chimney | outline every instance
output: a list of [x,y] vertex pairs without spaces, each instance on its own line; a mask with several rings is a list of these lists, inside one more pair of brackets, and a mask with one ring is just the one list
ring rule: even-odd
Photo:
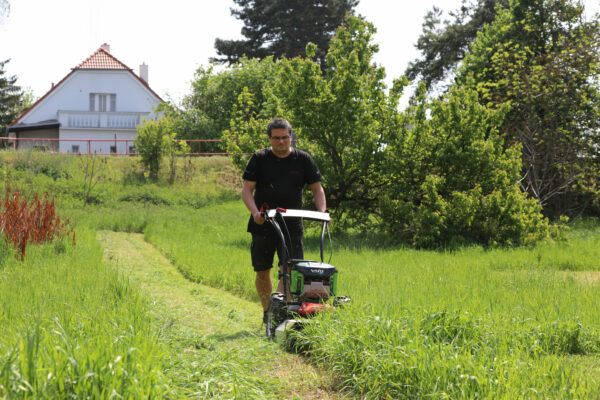
[[149,83],[148,80],[149,76],[148,71],[148,65],[144,64],[146,63],[144,61],[139,67],[139,75],[142,80],[147,84]]
[[106,43],[105,43],[101,45],[101,48],[107,52],[110,53],[110,45]]

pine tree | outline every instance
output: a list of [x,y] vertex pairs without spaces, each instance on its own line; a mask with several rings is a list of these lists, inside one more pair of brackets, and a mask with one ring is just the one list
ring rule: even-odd
[[227,40],[216,38],[215,47],[219,56],[210,61],[221,63],[235,64],[244,54],[249,58],[257,58],[262,59],[270,55],[277,59],[283,57],[292,58],[300,55],[305,56],[305,46],[310,42],[317,44],[317,58],[324,70],[325,64],[325,56],[329,47],[329,41],[348,13],[352,13],[359,0],[233,0],[240,8],[231,10],[231,14],[245,23],[241,33],[248,39],[244,40]]
[[443,81],[455,70],[458,63],[464,58],[476,36],[483,26],[494,21],[497,13],[497,7],[504,8],[508,5],[508,0],[479,0],[474,4],[467,4],[467,0],[463,0],[461,8],[450,13],[453,21],[441,21],[441,10],[435,7],[426,14],[423,24],[423,32],[420,36],[415,46],[421,53],[421,57],[411,62],[405,73],[410,80],[419,80],[425,84],[426,88],[430,89],[438,83]]
[[5,76],[4,66],[11,60],[7,58],[7,60],[0,62],[0,136],[4,136],[7,125],[15,119],[21,110],[22,107],[23,93],[20,87],[15,84],[17,79],[16,75],[9,77]]

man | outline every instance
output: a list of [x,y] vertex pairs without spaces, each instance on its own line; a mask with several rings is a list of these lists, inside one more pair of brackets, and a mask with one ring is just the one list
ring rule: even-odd
[[[270,225],[264,224],[265,220],[260,212],[260,207],[265,203],[269,208],[302,209],[302,194],[304,186],[308,184],[314,196],[317,211],[325,212],[326,202],[324,191],[321,184],[322,177],[312,157],[307,153],[292,147],[292,126],[285,118],[275,118],[268,123],[267,130],[271,146],[256,152],[251,157],[243,175],[242,199],[251,214],[247,230],[252,234],[251,251],[252,264],[256,274],[255,284],[263,309],[263,322],[265,322],[272,286],[270,270],[273,266],[274,253],[277,249],[278,239]],[[291,238],[292,254],[297,258],[303,258],[303,247],[302,240],[303,228],[301,219],[285,219]],[[278,286],[278,291],[283,293],[281,280]]]

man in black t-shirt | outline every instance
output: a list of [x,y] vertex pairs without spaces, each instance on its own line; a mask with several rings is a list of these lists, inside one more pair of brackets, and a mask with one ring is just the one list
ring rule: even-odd
[[[265,219],[261,216],[259,208],[266,203],[269,208],[302,209],[302,193],[305,185],[309,185],[314,197],[317,211],[325,212],[326,202],[324,191],[321,185],[322,177],[312,157],[307,153],[291,146],[292,127],[286,119],[276,118],[268,123],[267,132],[272,146],[255,152],[250,159],[243,175],[242,199],[251,214],[247,229],[252,235],[251,252],[252,264],[256,273],[255,285],[265,314],[267,309],[272,288],[270,270],[273,266],[274,253],[277,249],[278,239],[271,227],[264,223]],[[286,219],[286,224],[290,232],[293,258],[303,258],[303,249],[302,240],[303,228],[301,219],[294,220]],[[282,285],[279,281],[278,291],[283,292]]]

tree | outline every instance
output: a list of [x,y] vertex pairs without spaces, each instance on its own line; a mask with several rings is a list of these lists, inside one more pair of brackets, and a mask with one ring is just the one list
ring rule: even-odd
[[501,12],[493,24],[478,37],[457,75],[457,84],[473,88],[478,91],[483,102],[492,107],[511,107],[499,131],[508,147],[516,143],[522,146],[523,169],[522,174],[522,187],[543,206],[546,214],[553,217],[581,210],[584,205],[577,200],[582,194],[581,189],[598,193],[597,176],[599,158],[600,120],[600,55],[600,26],[598,21],[584,21],[583,8],[578,2],[569,0],[518,0],[513,2],[510,8]]
[[238,105],[238,98],[245,88],[253,97],[254,106],[258,112],[265,102],[265,86],[277,75],[276,71],[277,65],[270,56],[262,60],[241,58],[238,63],[220,72],[215,72],[212,66],[207,68],[201,67],[196,71],[195,79],[192,83],[192,93],[184,99],[183,110],[179,116],[185,126],[178,132],[182,138],[191,139],[219,139],[230,126],[230,120],[235,117],[234,106]]
[[141,163],[147,168],[150,179],[157,180],[162,158],[166,155],[170,156],[171,162],[171,180],[174,179],[174,161],[175,154],[185,151],[184,145],[176,140],[177,134],[173,130],[173,120],[168,117],[164,117],[158,120],[147,120],[142,124],[137,126],[137,135],[135,141],[135,146],[138,153],[141,157]]
[[24,100],[21,88],[16,84],[17,78],[16,76],[6,77],[5,75],[4,66],[11,60],[10,59],[0,62],[0,136],[4,136],[7,125],[17,117],[22,109]]
[[494,21],[498,8],[506,8],[509,0],[478,0],[474,5],[464,0],[460,9],[450,13],[454,21],[441,21],[442,11],[436,7],[427,13],[423,25],[423,32],[419,37],[415,46],[421,53],[421,57],[411,62],[405,73],[410,80],[418,80],[423,83],[428,90],[436,84],[445,80],[449,75],[453,73],[459,63],[467,53],[478,32],[486,25]]
[[385,137],[387,145],[384,160],[381,164],[382,173],[388,175],[385,184],[376,191],[379,204],[376,214],[379,218],[381,228],[395,237],[419,247],[436,247],[452,244],[481,243],[486,245],[531,243],[549,234],[548,222],[541,214],[541,207],[519,190],[518,182],[521,164],[519,147],[504,150],[503,141],[498,132],[508,108],[489,109],[481,105],[476,91],[462,88],[453,88],[440,99],[430,101],[425,98],[426,86],[422,85],[405,113],[400,131],[389,131]]
[[230,128],[224,132],[222,139],[222,144],[228,153],[232,154],[232,162],[240,171],[244,170],[252,154],[258,149],[268,147],[269,143],[266,133],[266,127],[269,120],[266,116],[261,118],[254,101],[254,96],[245,86],[238,98],[238,102],[234,107],[230,124]]
[[318,46],[317,58],[324,68],[325,58],[331,37],[342,23],[348,13],[352,13],[359,0],[233,0],[240,9],[231,9],[231,14],[245,23],[242,33],[246,40],[230,40],[216,39],[215,47],[220,58],[215,58],[211,61],[232,64],[237,63],[243,56],[262,59],[271,55],[276,59],[280,59],[284,55],[289,58],[304,55],[305,46],[310,42]]
[[[376,169],[383,157],[385,132],[398,130],[398,101],[406,80],[397,80],[389,93],[384,81],[385,70],[373,63],[373,56],[379,47],[371,41],[376,30],[373,25],[359,18],[351,16],[332,39],[327,56],[327,71],[325,75],[321,74],[320,64],[314,60],[297,58],[290,60],[284,59],[281,63],[281,72],[273,91],[274,95],[270,101],[286,112],[297,132],[299,147],[310,151],[325,179],[324,183],[328,204],[337,216],[344,216],[346,226],[361,220],[363,223],[378,203],[373,190],[379,185]],[[314,45],[307,45],[307,56],[315,56]]]

